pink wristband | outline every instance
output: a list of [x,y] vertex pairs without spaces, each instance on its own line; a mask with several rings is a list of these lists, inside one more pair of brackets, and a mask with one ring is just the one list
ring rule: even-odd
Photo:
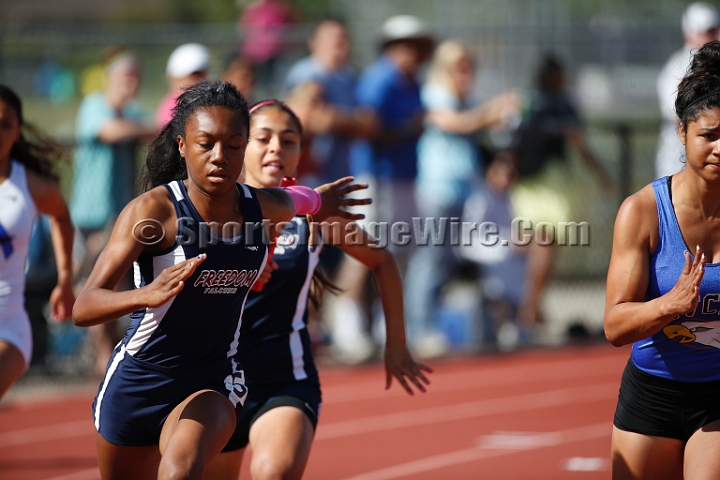
[[290,186],[281,188],[290,195],[294,202],[296,214],[314,215],[321,209],[322,203],[320,195],[314,190],[305,186]]

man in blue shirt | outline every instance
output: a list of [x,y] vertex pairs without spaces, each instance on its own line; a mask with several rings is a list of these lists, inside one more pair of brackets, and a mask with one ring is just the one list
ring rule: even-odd
[[[313,186],[327,183],[352,174],[349,162],[349,151],[354,140],[360,138],[370,138],[376,135],[378,127],[374,113],[367,109],[358,108],[355,92],[357,77],[356,70],[349,65],[350,45],[347,29],[343,22],[333,18],[319,23],[309,41],[310,55],[298,61],[289,71],[284,87],[289,96],[288,102],[301,119],[306,137],[302,139],[306,151],[298,168],[298,175],[302,184]],[[324,248],[321,262],[332,266],[340,265],[336,281],[348,288],[335,299],[333,312],[327,316],[337,320],[331,325],[333,346],[338,359],[352,363],[366,359],[373,351],[373,345],[365,329],[365,323],[360,305],[367,274],[366,267],[336,249]]]
[[[377,220],[390,222],[403,221],[410,223],[416,211],[414,203],[414,186],[417,170],[417,143],[423,128],[423,110],[420,94],[420,86],[416,77],[419,69],[431,54],[434,42],[426,26],[418,18],[408,15],[399,15],[390,18],[383,24],[383,37],[380,57],[364,71],[358,81],[356,92],[358,104],[374,112],[380,126],[379,132],[373,139],[355,142],[351,151],[351,171],[355,176],[368,175],[375,179],[377,190]],[[407,256],[403,249],[396,249],[401,263]]]
[[310,82],[315,83],[320,90],[321,101],[318,105],[312,105],[306,115],[303,115],[304,108],[292,105],[302,117],[305,132],[311,136],[309,156],[313,163],[312,168],[301,164],[301,172],[311,170],[314,176],[302,178],[304,184],[321,184],[330,182],[351,174],[348,159],[351,142],[355,138],[372,135],[375,127],[374,119],[370,112],[358,109],[355,96],[356,72],[349,64],[350,45],[346,26],[338,19],[326,19],[318,25],[309,41],[310,55],[300,60],[291,67],[285,82],[285,91],[291,92]]
[[[368,193],[373,199],[373,210],[363,209],[370,232],[375,235],[389,235],[393,224],[401,221],[411,225],[416,212],[414,197],[414,187],[417,170],[417,142],[423,130],[423,109],[420,96],[420,87],[416,76],[420,67],[431,56],[434,41],[427,27],[418,18],[408,15],[399,15],[390,18],[382,25],[381,56],[360,75],[355,92],[358,106],[372,112],[378,125],[374,134],[353,144],[350,151],[350,172],[360,181],[366,181],[371,185]],[[357,348],[359,336],[351,327],[360,323],[360,320],[350,321],[351,317],[364,317],[359,307],[368,273],[361,265],[348,260],[339,273],[337,283],[346,293],[345,300],[352,299],[352,304],[341,304],[344,324],[335,338],[336,342]],[[411,243],[405,246],[395,245],[386,238],[403,271],[409,257]],[[388,228],[376,233],[369,222],[387,222]],[[377,317],[373,322],[377,326],[383,323]],[[359,352],[355,358],[363,359]]]

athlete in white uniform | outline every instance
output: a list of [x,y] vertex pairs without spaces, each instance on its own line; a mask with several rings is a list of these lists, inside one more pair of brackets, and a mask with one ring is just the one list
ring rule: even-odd
[[37,210],[28,188],[25,167],[17,161],[10,160],[10,176],[0,186],[0,242],[2,253],[0,257],[0,339],[9,342],[20,350],[27,366],[30,360],[32,352],[32,340],[29,319],[24,307],[25,269],[30,237],[34,220],[37,214]]
[[25,271],[29,244],[33,223],[39,212],[50,215],[54,248],[58,267],[58,285],[50,296],[54,320],[62,320],[70,316],[74,300],[72,286],[71,257],[73,230],[67,208],[51,170],[50,159],[40,159],[35,156],[34,151],[51,151],[60,147],[45,139],[29,144],[22,135],[23,120],[21,102],[15,93],[4,85],[0,85],[0,398],[29,366],[32,352],[32,337],[29,319],[24,307]]

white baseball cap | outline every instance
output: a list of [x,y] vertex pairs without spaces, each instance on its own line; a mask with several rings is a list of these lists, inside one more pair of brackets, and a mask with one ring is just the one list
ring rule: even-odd
[[387,19],[382,26],[382,38],[383,44],[401,40],[423,40],[432,38],[432,33],[425,23],[417,17],[410,15],[397,15]]
[[169,77],[178,78],[183,78],[195,72],[206,72],[209,68],[211,58],[208,49],[204,45],[196,43],[188,43],[180,46],[175,49],[170,56],[167,64],[166,73]]
[[720,16],[716,8],[711,4],[704,2],[696,2],[689,5],[685,10],[682,17],[682,30],[684,34],[702,33],[720,27]]

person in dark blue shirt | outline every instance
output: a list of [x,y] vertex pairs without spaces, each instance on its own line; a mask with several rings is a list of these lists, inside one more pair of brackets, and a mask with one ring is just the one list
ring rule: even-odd
[[[358,109],[355,91],[357,73],[349,64],[350,42],[346,26],[339,19],[326,19],[318,24],[309,41],[310,55],[293,64],[286,78],[284,88],[287,93],[286,99],[303,123],[304,137],[303,148],[310,160],[301,162],[298,179],[304,184],[324,183],[350,174],[349,159],[350,146],[354,139],[374,134],[375,126],[371,113]],[[307,84],[313,84],[318,91],[318,101],[309,105],[299,105],[298,101],[290,103],[288,97],[303,96],[302,100],[310,102],[305,90],[309,88]]]
[[[430,58],[434,45],[434,39],[427,25],[418,18],[410,15],[397,15],[389,18],[383,23],[379,57],[359,77],[355,91],[358,107],[373,112],[377,126],[375,135],[353,142],[350,151],[350,172],[360,181],[370,183],[368,195],[374,199],[374,206],[369,212],[363,226],[369,229],[385,221],[388,226],[402,221],[412,226],[412,218],[418,216],[415,198],[415,186],[418,159],[417,152],[418,142],[423,130],[424,113],[417,76],[422,65]],[[364,310],[369,310],[363,302],[367,285],[367,270],[361,265],[346,257],[337,275],[338,285],[345,290],[340,303],[342,310],[348,312],[345,321],[333,331],[333,345],[341,358],[351,363],[357,363],[366,359],[372,350],[366,330]],[[389,246],[404,273],[413,249],[413,244],[397,244]]]

